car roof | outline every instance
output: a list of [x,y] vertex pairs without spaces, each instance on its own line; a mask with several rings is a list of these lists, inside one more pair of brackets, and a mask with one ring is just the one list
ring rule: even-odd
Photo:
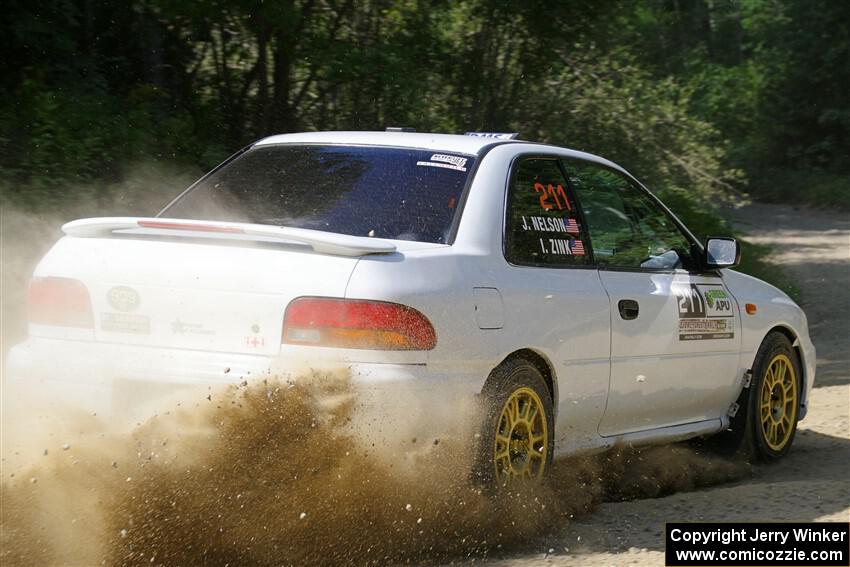
[[366,131],[342,131],[338,132],[316,132],[275,135],[258,141],[255,145],[262,145],[296,143],[317,143],[363,145],[380,145],[450,151],[471,154],[477,154],[481,149],[498,143],[502,140],[481,137],[447,134],[400,132]]
[[630,175],[622,167],[600,156],[557,146],[520,140],[505,140],[491,137],[451,134],[384,131],[331,131],[327,132],[311,132],[274,135],[260,140],[253,145],[257,146],[300,143],[315,144],[365,145],[376,145],[417,148],[430,150],[455,152],[476,155],[482,150],[491,146],[505,144],[513,144],[522,145],[526,151],[556,151],[560,154],[596,162]]

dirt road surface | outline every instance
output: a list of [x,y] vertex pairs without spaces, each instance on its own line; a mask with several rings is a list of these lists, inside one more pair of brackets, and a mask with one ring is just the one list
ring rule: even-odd
[[489,565],[553,566],[664,565],[664,523],[670,521],[850,521],[850,326],[850,217],[780,205],[754,204],[728,213],[738,228],[746,233],[749,241],[774,247],[773,260],[795,280],[803,292],[803,303],[818,352],[817,377],[808,417],[802,422],[792,452],[779,464],[756,466],[748,479],[703,490],[660,498],[603,504],[591,514],[566,527],[563,532],[534,543],[540,552],[495,559]]

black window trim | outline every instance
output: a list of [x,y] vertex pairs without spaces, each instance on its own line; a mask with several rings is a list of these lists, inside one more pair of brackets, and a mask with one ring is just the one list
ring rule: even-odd
[[[611,167],[606,164],[580,157],[572,156],[560,156],[559,160],[582,215],[584,220],[584,213],[580,200],[579,194],[572,185],[569,176],[569,168],[563,163],[566,159],[594,165],[625,177],[639,191],[643,192],[674,224],[697,252],[702,253],[705,248],[691,232],[665,204],[637,179],[625,170]],[[682,274],[723,277],[718,270],[708,270],[677,268],[672,269],[617,266],[604,266],[596,264],[596,268],[603,271],[671,274]]]
[[559,265],[531,262],[526,262],[519,264],[515,263],[508,259],[507,250],[507,241],[508,219],[510,202],[509,198],[515,173],[521,161],[529,159],[540,159],[553,160],[565,179],[570,191],[572,191],[572,187],[562,165],[561,160],[564,156],[556,154],[537,151],[518,153],[512,158],[503,193],[502,236],[501,249],[503,258],[508,265],[519,268],[541,268],[558,270],[573,269],[585,270],[598,268],[595,262],[590,244],[589,232],[576,194],[572,192],[573,199],[576,203],[578,217],[585,229],[585,250],[589,261],[585,264]]

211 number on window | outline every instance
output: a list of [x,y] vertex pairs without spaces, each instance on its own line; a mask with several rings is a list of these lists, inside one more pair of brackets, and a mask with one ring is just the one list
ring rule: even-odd
[[[555,187],[551,184],[545,186],[537,181],[534,185],[535,192],[540,193],[540,204],[543,209],[548,211],[556,207],[558,211],[564,209],[571,210],[571,206],[565,192],[563,186],[559,184]],[[548,201],[551,196],[554,200],[554,205]]]

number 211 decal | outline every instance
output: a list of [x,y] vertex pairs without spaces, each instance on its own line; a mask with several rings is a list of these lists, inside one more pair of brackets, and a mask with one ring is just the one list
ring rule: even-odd
[[[537,181],[534,185],[534,191],[540,193],[540,205],[544,210],[549,211],[555,206],[560,210],[566,209],[571,211],[571,206],[565,192],[563,186],[559,183],[556,188],[551,184],[545,186]],[[555,204],[547,202],[550,196],[554,198]],[[563,198],[563,205],[561,200]]]

